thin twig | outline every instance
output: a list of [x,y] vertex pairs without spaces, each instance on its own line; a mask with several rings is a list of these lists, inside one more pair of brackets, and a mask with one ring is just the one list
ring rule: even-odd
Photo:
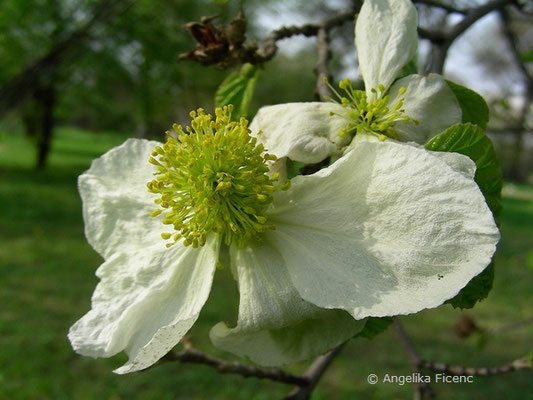
[[331,93],[324,79],[330,79],[327,64],[331,55],[329,48],[329,32],[324,28],[320,28],[318,32],[316,41],[317,53],[317,61],[315,69],[317,77],[315,93],[318,100],[322,100],[331,96]]
[[163,359],[170,361],[179,361],[185,363],[203,364],[213,368],[222,374],[236,374],[246,378],[251,377],[270,380],[293,385],[304,386],[309,384],[309,379],[304,376],[298,376],[287,373],[281,370],[273,369],[263,369],[245,365],[234,362],[228,362],[205,354],[189,346],[177,353],[169,353]]
[[416,350],[410,338],[404,328],[402,324],[397,317],[393,317],[394,325],[398,336],[402,342],[407,352],[409,360],[413,367],[417,366],[421,359]]
[[500,366],[490,367],[474,367],[452,366],[442,363],[426,361],[427,360],[421,360],[419,364],[420,368],[427,369],[436,372],[445,373],[449,375],[465,376],[489,376],[502,374],[525,369],[533,369],[532,361],[522,358]]
[[486,330],[486,333],[491,336],[497,335],[512,330],[525,327],[529,325],[533,324],[533,316],[522,320],[511,323],[495,328]]
[[334,349],[327,354],[317,357],[302,377],[308,380],[306,385],[299,385],[300,387],[294,389],[284,400],[305,400],[309,399],[312,392],[336,356],[340,353],[345,344],[344,343]]
[[[422,373],[421,369],[420,364],[422,360],[415,348],[410,338],[399,319],[396,316],[394,319],[394,324],[397,335],[398,336],[407,352],[408,358],[412,368],[415,373]],[[413,396],[413,400],[423,400],[426,396],[431,399],[435,397],[433,391],[429,385],[424,382],[415,383],[415,392]]]
[[427,361],[422,359],[417,352],[411,340],[400,321],[394,317],[394,322],[397,333],[407,351],[409,360],[416,372],[421,372],[422,368],[437,372],[445,373],[451,375],[486,376],[496,375],[524,369],[532,369],[533,367],[531,360],[521,358],[500,366],[492,367],[475,367],[453,366],[444,363]]

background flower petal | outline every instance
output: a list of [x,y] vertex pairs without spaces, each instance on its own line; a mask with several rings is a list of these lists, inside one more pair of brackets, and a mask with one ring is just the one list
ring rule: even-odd
[[355,44],[357,51],[359,63],[359,71],[364,80],[367,97],[372,101],[376,96],[371,92],[372,88],[377,89],[380,83],[388,88],[400,73],[404,65],[415,55],[418,44],[417,27],[417,15],[415,7],[410,0],[365,0],[356,21],[355,32]]
[[303,300],[297,292],[290,279],[283,260],[277,251],[264,241],[262,244],[251,244],[242,249],[231,247],[232,269],[238,280],[240,295],[239,315],[237,326],[231,330],[223,323],[217,324],[210,333],[211,340],[218,347],[266,366],[275,366],[300,361],[325,352],[349,339],[362,329],[364,322],[356,321],[343,311],[321,309]]
[[414,313],[426,308],[436,307],[453,296],[489,264],[499,238],[499,232],[482,195],[474,181],[463,172],[457,172],[430,152],[407,144],[388,142],[360,142],[350,152],[330,167],[313,175],[294,178],[291,190],[276,195],[270,218],[276,225],[276,230],[268,234],[268,238],[278,250],[285,261],[292,281],[303,298],[319,307],[344,309],[357,318]]
[[160,218],[151,218],[150,213],[158,207],[153,202],[158,196],[148,192],[146,184],[153,179],[154,166],[148,162],[152,151],[160,142],[137,139],[129,139],[121,145],[112,149],[99,158],[93,161],[90,168],[79,177],[78,186],[83,204],[83,215],[87,240],[96,251],[106,258],[117,252],[133,252],[143,247],[162,242],[160,235],[165,227],[161,222]]
[[258,112],[250,125],[253,134],[258,137],[258,141],[263,144],[268,152],[275,155],[279,158],[288,157],[292,160],[307,163],[318,163],[332,154],[339,153],[341,147],[347,144],[350,138],[342,138],[337,134],[348,124],[345,119],[337,115],[330,115],[331,111],[342,115],[346,112],[344,108],[337,104],[324,102],[309,102],[307,103],[291,103],[262,107]]
[[[462,174],[469,179],[473,179],[476,171],[476,163],[463,154],[452,152],[430,151],[431,155],[438,158],[445,163],[455,171]],[[362,142],[371,142],[378,143],[382,142],[379,138],[373,135],[360,134],[356,135],[346,150],[346,154]],[[420,149],[425,149],[425,147],[415,142],[408,142],[407,144]],[[401,144],[402,143],[392,139],[387,139],[387,141]]]
[[92,300],[92,309],[70,328],[69,338],[74,349],[80,354],[95,357],[111,357],[124,349],[129,356],[129,361],[115,372],[122,374],[147,368],[158,360],[177,344],[194,323],[209,294],[218,257],[219,239],[213,234],[202,248],[195,249],[177,244],[167,250],[161,238],[161,245],[139,250],[133,253],[117,253],[110,257],[97,271],[97,275],[101,280],[95,290]]
[[[389,90],[391,98],[395,98],[400,88],[405,87],[404,101],[402,109],[406,110],[403,114],[419,121],[418,125],[411,121],[399,122],[394,125],[394,129],[400,141],[412,141],[423,144],[452,125],[462,122],[462,111],[454,94],[447,84],[442,76],[435,74],[429,74],[428,76],[416,75],[410,75],[395,82]],[[393,108],[397,102],[392,100],[389,107]]]

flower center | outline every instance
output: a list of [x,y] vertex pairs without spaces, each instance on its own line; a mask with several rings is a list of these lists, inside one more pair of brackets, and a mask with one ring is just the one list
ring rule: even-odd
[[250,136],[247,121],[242,117],[239,122],[230,122],[233,106],[215,109],[215,120],[201,109],[191,112],[191,126],[184,129],[179,125],[172,126],[177,138],[168,131],[165,145],[156,147],[149,161],[157,167],[156,178],[147,184],[149,192],[161,194],[155,202],[160,207],[152,213],[153,218],[165,211],[162,223],[173,226],[175,232],[162,234],[163,239],[172,241],[166,245],[168,248],[183,237],[183,245],[204,246],[208,233],[213,232],[221,234],[228,245],[234,241],[241,246],[259,233],[274,227],[267,223],[266,209],[273,200],[273,193],[277,190],[289,188],[287,184],[277,186],[273,185],[280,175],[270,178],[267,174],[268,170],[267,161],[277,158],[264,152],[264,147],[254,138]]
[[398,122],[411,121],[418,126],[418,121],[404,114],[405,110],[402,108],[404,100],[403,96],[406,91],[406,87],[401,87],[392,102],[389,94],[385,94],[385,90],[384,86],[380,84],[377,90],[373,88],[371,91],[377,95],[375,100],[370,102],[367,97],[365,91],[353,89],[350,79],[347,78],[339,83],[339,88],[345,93],[341,94],[334,89],[332,85],[326,80],[329,87],[340,101],[332,100],[345,108],[348,112],[341,114],[334,114],[345,118],[348,122],[347,126],[339,134],[342,138],[348,134],[366,133],[374,135],[384,141],[387,137],[398,139],[394,130],[394,125]]

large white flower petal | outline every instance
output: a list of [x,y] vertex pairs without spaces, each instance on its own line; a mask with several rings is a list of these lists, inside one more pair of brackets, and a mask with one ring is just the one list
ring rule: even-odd
[[125,350],[129,357],[129,361],[115,372],[122,374],[147,368],[167,353],[185,334],[196,320],[209,294],[217,260],[220,239],[213,234],[207,241],[204,247],[195,249],[177,244],[169,249],[165,248],[162,238],[159,245],[141,249],[131,253],[117,253],[107,259],[96,272],[101,281],[95,289],[92,300],[92,309],[70,328],[69,337],[73,347],[80,354],[95,357],[108,357]]
[[324,352],[351,338],[362,329],[363,321],[356,321],[343,311],[321,309],[303,300],[291,282],[283,260],[275,248],[266,242],[261,244],[250,244],[243,249],[231,248],[232,268],[238,279],[240,295],[239,315],[237,327],[230,329],[223,323],[217,324],[211,331],[211,339],[216,346],[265,366],[276,366],[302,360]]
[[267,236],[279,250],[286,263],[292,281],[304,299],[321,307],[345,309],[356,318],[414,313],[426,308],[436,307],[452,297],[489,264],[499,238],[499,233],[482,195],[474,181],[462,172],[457,172],[430,151],[391,141],[358,143],[350,152],[330,167],[310,176],[294,178],[291,190],[277,194],[270,215],[277,228]]
[[117,252],[128,252],[133,251],[141,245],[144,247],[161,242],[160,234],[164,227],[159,219],[150,217],[150,213],[156,208],[154,201],[157,196],[148,192],[146,184],[153,179],[154,166],[148,162],[151,153],[159,142],[136,139],[129,139],[121,145],[111,150],[92,162],[91,167],[78,178],[78,186],[83,204],[83,215],[87,240],[96,251],[106,258]]
[[335,103],[319,102],[309,102],[307,103],[291,103],[262,107],[256,115],[250,125],[251,131],[265,147],[268,152],[275,155],[279,158],[288,157],[292,160],[307,163],[317,163],[329,156],[340,152],[340,148],[348,143],[350,138],[341,138],[338,134],[346,125],[346,120],[338,115],[330,115],[330,113],[342,114],[347,113],[343,107]]
[[410,0],[365,0],[356,21],[355,32],[355,45],[357,50],[359,62],[359,69],[365,83],[367,96],[371,102],[376,97],[370,89],[377,89],[380,83],[388,88],[399,74],[406,63],[415,55],[418,43],[417,28],[417,15],[415,7]]
[[462,174],[466,177],[470,179],[474,179],[476,168],[475,163],[470,158],[458,153],[450,152],[442,152],[434,151],[436,152],[431,152],[433,156],[437,157],[444,162],[454,170]]
[[452,125],[462,122],[462,111],[455,96],[442,77],[436,74],[429,74],[428,76],[410,75],[395,82],[390,89],[389,93],[392,99],[389,107],[393,108],[396,104],[396,96],[400,87],[405,87],[404,101],[402,109],[406,110],[403,114],[419,121],[417,125],[411,121],[407,121],[396,123],[394,129],[400,141],[412,141],[423,144]]

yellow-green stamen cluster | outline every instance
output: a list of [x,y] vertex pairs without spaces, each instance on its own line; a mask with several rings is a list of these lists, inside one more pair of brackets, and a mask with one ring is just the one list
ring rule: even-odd
[[242,117],[239,122],[230,122],[232,105],[215,110],[215,119],[201,109],[191,112],[191,126],[184,129],[178,125],[173,126],[177,138],[167,131],[167,142],[162,146],[156,147],[149,161],[157,167],[156,178],[147,184],[149,192],[162,195],[155,201],[160,207],[151,214],[155,217],[165,211],[162,223],[173,226],[174,232],[162,233],[163,240],[172,240],[167,246],[168,248],[182,238],[184,245],[203,246],[210,231],[223,235],[226,244],[236,243],[241,246],[259,233],[274,227],[267,223],[266,209],[273,200],[273,193],[277,190],[289,188],[287,184],[277,186],[273,184],[279,175],[271,178],[267,175],[268,170],[267,161],[277,159],[273,155],[265,154],[263,146],[250,136],[247,121]]
[[[329,99],[343,106],[348,111],[343,114],[334,114],[345,118],[348,122],[347,126],[338,135],[343,137],[349,134],[364,133],[375,135],[383,141],[388,137],[397,139],[394,129],[394,124],[398,122],[411,121],[418,125],[418,121],[404,114],[405,110],[403,109],[404,95],[406,91],[406,87],[401,87],[392,102],[390,100],[390,94],[385,94],[385,87],[380,84],[377,89],[370,89],[376,96],[375,101],[369,101],[365,91],[353,89],[350,79],[345,79],[339,83],[339,88],[344,92],[344,96],[340,94],[325,80],[329,87],[338,98],[340,100]],[[392,109],[387,106],[393,104]]]

